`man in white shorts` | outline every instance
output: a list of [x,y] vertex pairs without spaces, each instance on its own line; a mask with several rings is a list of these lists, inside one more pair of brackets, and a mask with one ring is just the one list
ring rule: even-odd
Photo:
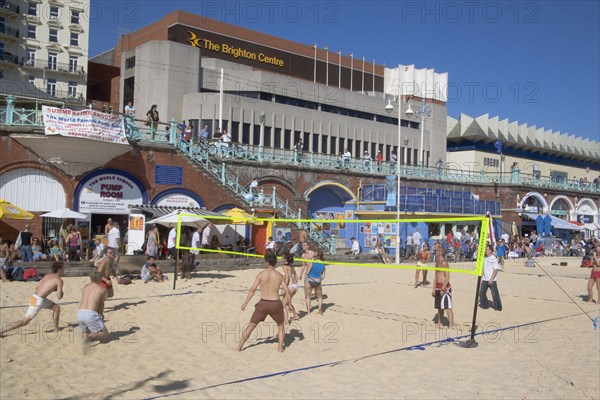
[[4,329],[0,330],[0,335],[12,330],[17,329],[30,323],[33,318],[38,314],[41,309],[51,309],[53,312],[53,320],[56,333],[58,329],[60,314],[60,306],[46,297],[56,290],[58,300],[62,299],[63,295],[63,281],[61,278],[64,272],[64,266],[62,262],[54,261],[51,267],[52,273],[45,275],[40,282],[34,293],[29,300],[29,306],[25,316],[22,320],[13,323]]
[[102,281],[102,276],[99,272],[95,271],[89,274],[91,282],[84,287],[82,293],[82,298],[77,315],[77,319],[85,339],[89,341],[102,340],[108,336],[109,332],[104,324],[103,317],[104,304],[107,296],[107,289],[99,283]]

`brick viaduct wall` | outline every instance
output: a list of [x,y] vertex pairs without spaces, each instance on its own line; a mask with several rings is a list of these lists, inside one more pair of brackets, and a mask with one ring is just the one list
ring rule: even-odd
[[[205,202],[207,209],[211,210],[223,204],[241,205],[243,203],[202,169],[167,145],[136,145],[130,152],[109,161],[104,167],[125,170],[136,176],[147,187],[149,200],[164,190],[175,188],[185,188],[198,194]],[[385,177],[338,171],[333,172],[314,169],[301,169],[293,166],[269,165],[240,161],[230,161],[225,165],[229,174],[238,176],[240,184],[245,185],[257,178],[261,186],[268,188],[275,186],[279,197],[289,200],[291,208],[306,210],[307,202],[303,195],[316,184],[325,181],[333,181],[348,187],[355,195],[360,184],[365,185],[385,183]],[[43,170],[54,176],[62,185],[66,193],[67,202],[66,207],[72,208],[74,191],[82,176],[72,177],[42,160],[35,154],[15,140],[5,135],[0,135],[0,175],[18,168],[31,168]],[[489,185],[473,185],[411,180],[403,180],[402,185],[406,186],[471,192],[479,196],[480,200],[493,200],[500,201],[503,209],[507,210],[517,208],[516,199],[533,190],[545,193],[549,204],[555,196],[565,193],[532,188]],[[156,164],[178,166],[183,168],[183,186],[166,185],[158,185],[154,183],[154,168]],[[24,226],[24,221],[0,221],[0,235],[10,238]],[[502,213],[505,221],[520,223],[520,217],[513,211],[507,211]],[[41,232],[41,218],[36,218],[31,223],[32,232]]]

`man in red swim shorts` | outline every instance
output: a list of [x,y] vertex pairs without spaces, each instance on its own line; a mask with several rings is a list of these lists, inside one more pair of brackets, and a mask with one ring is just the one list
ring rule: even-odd
[[291,303],[290,293],[288,287],[285,283],[283,275],[278,272],[274,269],[277,262],[277,256],[272,252],[267,252],[265,256],[266,266],[266,270],[260,272],[257,276],[249,292],[245,301],[241,306],[242,312],[255,293],[256,289],[260,287],[261,295],[261,300],[255,306],[255,310],[248,325],[244,328],[237,350],[241,351],[244,344],[251,334],[259,322],[263,322],[268,314],[276,322],[278,329],[278,352],[284,352],[283,345],[285,332],[284,329],[284,313],[283,304],[278,293],[280,288],[284,291],[287,304]]

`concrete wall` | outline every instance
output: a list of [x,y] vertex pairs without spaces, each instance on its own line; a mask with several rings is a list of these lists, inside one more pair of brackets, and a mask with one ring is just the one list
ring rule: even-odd
[[[167,122],[172,119],[182,121],[183,98],[185,94],[198,91],[200,60],[200,50],[183,44],[164,41],[151,41],[138,47],[134,50],[123,54],[121,58],[121,67],[122,73],[120,86],[122,91],[125,79],[135,75],[135,90],[134,94],[136,110],[136,118],[144,120],[146,112],[150,109],[152,104],[157,104],[161,122]],[[135,55],[135,68],[125,69],[126,59]],[[124,108],[123,99],[119,99],[121,104],[120,110]]]
[[[580,178],[586,177],[590,183],[600,175],[600,171],[594,170],[587,171],[583,168],[572,167],[564,164],[558,164],[509,156],[505,156],[505,172],[508,173],[513,162],[517,162],[521,173],[531,176],[533,172],[534,165],[538,166],[542,177],[549,177],[552,171],[566,172],[570,183],[574,177]],[[482,169],[487,173],[501,173],[501,164],[497,167],[484,165],[484,158],[500,160],[500,155],[497,153],[490,153],[474,150],[464,150],[466,151],[449,152],[447,156],[447,163],[450,163],[449,168],[461,168],[467,171],[472,171],[477,175]]]

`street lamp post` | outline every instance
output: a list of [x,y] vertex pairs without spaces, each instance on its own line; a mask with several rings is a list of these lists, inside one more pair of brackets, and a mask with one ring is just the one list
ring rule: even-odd
[[[401,122],[402,118],[401,103],[401,99],[398,95],[398,134],[397,141],[398,145],[397,167],[397,206],[397,214],[396,212],[397,226],[396,251],[395,260],[396,264],[400,264],[400,189],[401,185],[400,181],[401,171],[401,163],[403,159]],[[389,99],[385,109],[389,114],[394,110],[394,108]],[[411,109],[409,104],[405,113],[407,117],[411,117],[413,114],[413,110]]]
[[431,108],[427,106],[423,98],[421,105],[415,112],[415,116],[421,118],[421,122],[420,145],[420,152],[419,163],[422,169],[424,165],[423,161],[424,157],[424,122],[425,116],[430,117],[431,113]]
[[264,139],[265,121],[265,113],[261,112],[259,116],[260,128],[259,149],[259,161],[262,161],[264,143]]

